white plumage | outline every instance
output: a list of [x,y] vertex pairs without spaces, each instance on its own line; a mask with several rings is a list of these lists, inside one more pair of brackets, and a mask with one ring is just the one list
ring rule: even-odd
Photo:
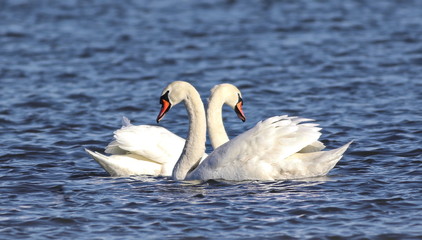
[[[171,176],[173,168],[182,152],[185,143],[184,139],[171,132],[165,128],[159,126],[145,125],[132,125],[129,119],[123,116],[123,127],[114,132],[114,140],[106,148],[104,152],[111,155],[107,156],[103,154],[85,149],[85,151],[107,171],[112,176],[148,175],[159,176]],[[228,138],[222,120],[222,115],[221,110],[224,103],[233,108],[239,103],[240,92],[236,87],[230,84],[221,84],[215,86],[211,91],[208,113],[210,117],[209,131],[211,138],[220,140],[211,142],[215,149],[229,139]],[[202,160],[208,155],[204,152]]]
[[264,180],[287,179],[321,176],[326,174],[333,168],[349,145],[349,143],[338,149],[327,151],[321,151],[304,153],[300,153],[300,150],[316,142],[321,135],[320,130],[316,124],[304,123],[303,122],[312,120],[297,117],[279,116],[275,116],[267,119],[256,124],[256,126],[245,132],[214,150],[197,168],[187,175],[186,180],[200,179],[203,180],[214,179],[237,180]]
[[145,125],[132,125],[127,118],[123,117],[123,127],[114,132],[114,140],[106,148],[105,153],[112,154],[108,156],[85,149],[87,153],[91,155],[111,176],[123,176],[138,175],[142,174],[160,176],[170,176],[172,172],[175,163],[182,152],[183,147],[185,143],[184,139],[164,128],[159,126]]
[[173,170],[172,178],[176,180],[207,180],[212,179],[235,180],[268,180],[304,178],[322,176],[328,173],[341,158],[351,142],[337,149],[329,151],[319,151],[325,146],[317,140],[321,135],[318,125],[308,122],[313,120],[295,117],[279,116],[269,118],[256,124],[256,126],[217,148],[195,168],[204,149],[206,128],[205,111],[200,96],[193,86],[186,82],[176,81],[167,86],[163,91],[162,101],[164,97],[168,99],[162,107],[160,120],[168,110],[168,105],[175,105],[183,101],[187,109],[189,118],[189,134],[183,151]]

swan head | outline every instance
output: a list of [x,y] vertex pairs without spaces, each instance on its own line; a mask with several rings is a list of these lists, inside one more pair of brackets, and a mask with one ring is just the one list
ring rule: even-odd
[[171,83],[162,91],[162,93],[160,99],[160,103],[162,106],[159,114],[157,117],[157,124],[171,108],[172,106],[176,105],[182,101],[187,98],[187,95],[190,90],[194,89],[194,88],[190,83],[182,81],[175,81]]
[[231,84],[227,83],[223,83],[223,84],[216,85],[215,87],[211,89],[211,93],[212,97],[217,97],[223,100],[224,101],[223,103],[231,107],[236,113],[239,119],[241,119],[244,123],[246,120],[246,118],[242,108],[243,106],[243,102],[242,95],[239,89],[235,86]]

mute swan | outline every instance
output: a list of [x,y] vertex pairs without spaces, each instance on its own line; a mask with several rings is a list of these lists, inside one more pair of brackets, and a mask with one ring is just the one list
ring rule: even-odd
[[[112,176],[148,175],[161,176],[171,176],[173,168],[182,151],[185,141],[184,139],[164,128],[159,126],[143,125],[133,126],[128,119],[124,117],[122,128],[115,131],[114,136],[115,140],[107,146],[105,152],[112,155],[108,156],[85,149],[86,152],[90,155]],[[241,120],[245,122],[245,116],[242,109],[243,102],[240,91],[234,86],[230,84],[220,84],[212,88],[207,111],[209,120],[209,133],[212,140],[212,145],[214,149],[228,141],[228,137],[224,128],[222,117],[222,108],[223,104],[229,105],[236,113]],[[207,156],[204,152],[203,159]]]
[[335,150],[304,153],[298,153],[301,149],[316,142],[321,134],[316,124],[308,123],[303,123],[311,120],[297,117],[279,116],[272,117],[258,123],[252,128],[217,148],[202,161],[201,159],[205,150],[206,132],[206,124],[205,111],[200,96],[193,86],[186,82],[177,81],[170,84],[163,90],[160,100],[162,106],[157,118],[157,123],[161,120],[171,107],[183,101],[187,109],[189,120],[189,127],[188,136],[182,153],[173,170],[172,178],[176,180],[206,180],[213,179],[236,180],[269,180],[302,178],[320,176],[327,174],[341,158],[351,142]]
[[[233,109],[234,109],[238,116],[243,122],[246,120],[242,110],[243,101],[241,95],[240,90],[232,84],[225,83],[214,86],[213,90],[211,88],[211,93],[207,110],[207,127],[212,145],[214,149],[229,141],[222,119],[222,113],[221,113],[223,104],[227,104]],[[303,153],[319,151],[325,148],[325,145],[319,141],[315,141],[302,149],[298,152]],[[232,104],[236,103],[236,105]]]

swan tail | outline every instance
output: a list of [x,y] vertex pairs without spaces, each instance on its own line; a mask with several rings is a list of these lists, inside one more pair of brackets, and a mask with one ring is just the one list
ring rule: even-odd
[[350,141],[350,142],[346,144],[339,148],[328,151],[324,151],[322,155],[318,160],[318,165],[320,166],[319,168],[323,171],[317,175],[323,176],[321,175],[326,175],[330,170],[334,168],[334,167],[343,156],[344,153],[348,148],[353,141]]
[[134,154],[116,155],[106,156],[97,152],[94,152],[88,149],[84,150],[106,171],[113,177],[117,176],[122,177],[136,175],[171,176],[171,171],[166,168],[170,168],[146,159],[141,156]]
[[109,157],[104,155],[97,152],[94,152],[86,148],[85,149],[85,150],[98,164],[112,176],[116,176],[118,175],[114,170],[114,169],[110,167],[110,161]]
[[323,176],[327,174],[337,163],[342,157],[344,153],[352,142],[350,142],[339,148],[328,151],[321,151],[305,153],[296,153],[292,155],[280,162],[279,169],[280,169],[279,174],[285,178],[302,178]]

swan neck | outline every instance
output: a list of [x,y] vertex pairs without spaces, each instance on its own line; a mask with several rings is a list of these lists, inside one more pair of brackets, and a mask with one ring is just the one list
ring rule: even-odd
[[210,98],[207,110],[207,126],[211,143],[214,149],[229,141],[224,125],[222,115],[222,109],[224,102],[222,97],[218,95],[212,95]]
[[181,155],[174,168],[172,176],[174,180],[184,180],[191,169],[198,164],[202,157],[205,152],[206,132],[206,123],[205,110],[201,99],[199,93],[192,87],[190,87],[186,89],[187,91],[186,96],[183,101],[187,110],[188,114],[189,122],[189,129],[187,139],[183,150]]

